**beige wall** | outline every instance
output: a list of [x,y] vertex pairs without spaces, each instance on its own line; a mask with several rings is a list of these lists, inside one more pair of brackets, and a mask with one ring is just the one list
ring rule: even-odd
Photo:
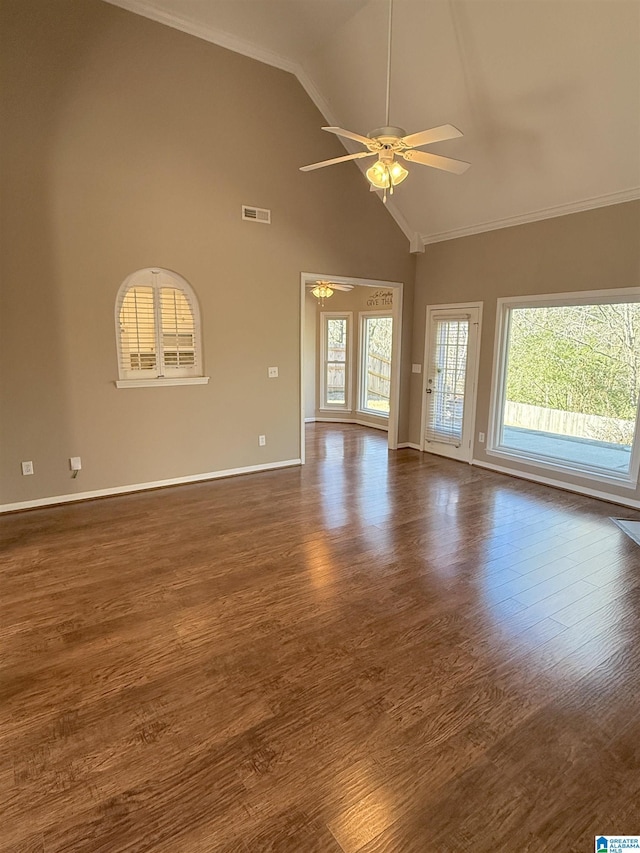
[[[417,265],[412,348],[413,362],[423,362],[426,305],[480,300],[484,302],[477,414],[475,432],[487,432],[488,424],[497,298],[515,296],[640,286],[640,202],[630,202],[427,246]],[[422,397],[422,376],[412,375],[410,440],[419,444]],[[600,486],[592,480],[571,477],[569,482],[639,500],[640,491]],[[475,444],[475,459],[507,467],[509,461],[486,455],[482,445]],[[524,465],[510,466],[531,473],[537,470]],[[558,475],[549,473],[549,478],[558,479]]]
[[[324,120],[293,76],[96,0],[3,0],[0,26],[4,125],[2,155],[2,238],[0,505],[299,458],[300,384],[300,272],[327,269],[338,275],[404,281],[406,329],[401,388],[400,441],[408,437],[410,329],[415,264],[406,240],[352,163],[305,175],[298,166],[345,152],[339,142],[320,130]],[[208,386],[118,390],[113,304],[120,284],[131,272],[151,265],[175,270],[188,280],[198,295],[202,312],[205,372],[212,377]],[[241,203],[272,209],[272,226],[240,221]],[[77,480],[70,479],[68,456],[81,455],[84,468]],[[21,477],[20,460],[34,460],[36,476]],[[278,365],[281,377],[269,381],[266,367]],[[258,448],[259,433],[267,434],[267,446]]]

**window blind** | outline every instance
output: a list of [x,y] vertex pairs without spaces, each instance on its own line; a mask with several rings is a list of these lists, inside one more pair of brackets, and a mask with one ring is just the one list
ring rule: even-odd
[[430,376],[425,437],[427,442],[437,442],[460,446],[462,439],[462,433],[469,327],[469,319],[438,319],[434,320],[431,337]]

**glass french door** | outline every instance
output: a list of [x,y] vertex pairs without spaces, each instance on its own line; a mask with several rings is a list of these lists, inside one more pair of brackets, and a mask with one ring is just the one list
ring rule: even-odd
[[470,461],[472,457],[473,418],[475,410],[476,374],[479,334],[479,308],[472,306],[466,306],[454,309],[429,308],[427,312],[427,349],[425,382],[424,431],[424,450],[464,461]]

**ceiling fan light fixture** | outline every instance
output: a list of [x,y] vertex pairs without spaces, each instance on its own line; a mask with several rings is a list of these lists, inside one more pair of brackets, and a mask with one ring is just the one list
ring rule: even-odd
[[395,161],[390,164],[385,163],[379,159],[374,165],[367,170],[366,176],[370,183],[378,189],[391,189],[401,183],[408,175],[408,171],[399,162]]
[[408,175],[408,171],[404,168],[396,161],[386,162],[380,158],[371,168],[367,170],[366,176],[374,189],[379,189],[383,191],[383,200],[386,205],[387,198],[387,190],[391,196],[395,187],[403,181]]
[[395,160],[390,169],[390,174],[392,181],[393,186],[396,186],[406,179],[409,173],[408,170],[403,167]]
[[388,168],[382,161],[379,160],[366,171],[366,177],[372,185],[378,189],[387,189],[390,185],[390,176]]
[[312,295],[323,302],[325,298],[329,298],[334,293],[333,289],[324,283],[318,283],[311,291]]

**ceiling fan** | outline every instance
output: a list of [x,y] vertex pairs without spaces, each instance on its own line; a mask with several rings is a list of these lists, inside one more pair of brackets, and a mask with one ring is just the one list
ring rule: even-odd
[[455,126],[447,124],[408,135],[402,127],[389,126],[390,83],[393,0],[389,0],[389,14],[386,103],[386,125],[373,130],[365,136],[339,127],[323,127],[322,129],[340,136],[351,139],[365,146],[367,150],[330,159],[301,167],[301,171],[309,171],[342,162],[376,156],[377,162],[367,170],[366,176],[370,183],[372,191],[383,190],[383,202],[387,201],[387,189],[393,195],[394,188],[408,176],[408,171],[394,158],[398,156],[407,161],[462,175],[469,167],[469,163],[451,158],[416,150],[422,146],[459,137],[463,135]]
[[318,281],[307,283],[306,287],[309,289],[313,296],[320,300],[320,304],[324,306],[324,299],[330,297],[336,290],[348,292],[352,290],[355,285],[349,285],[339,284],[331,281],[319,280]]

